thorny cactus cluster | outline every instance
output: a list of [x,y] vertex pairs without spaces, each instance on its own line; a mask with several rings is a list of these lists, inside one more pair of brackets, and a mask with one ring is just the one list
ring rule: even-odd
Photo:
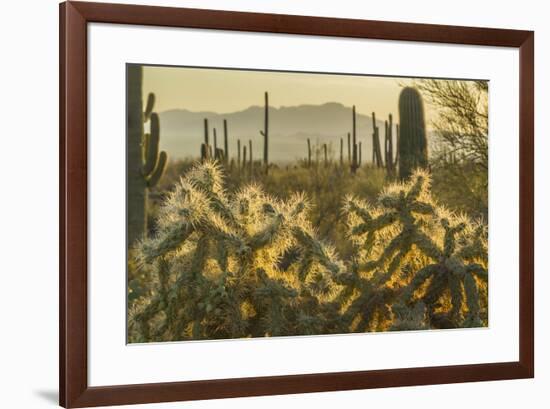
[[231,195],[225,191],[222,171],[216,162],[207,162],[198,165],[181,179],[161,208],[156,235],[141,242],[134,250],[137,269],[148,287],[130,303],[129,342],[139,342],[316,334],[477,326],[487,325],[487,233],[485,224],[472,222],[437,205],[430,194],[430,176],[422,171],[416,171],[408,182],[390,185],[380,194],[378,203],[372,205],[354,197],[346,197],[342,210],[350,239],[356,248],[355,258],[342,262],[331,245],[320,240],[308,219],[309,202],[303,194],[295,194],[285,201],[266,195],[259,186],[250,185]]
[[398,183],[388,186],[379,196],[377,205],[373,206],[353,197],[347,197],[344,211],[350,231],[350,236],[358,248],[350,273],[350,280],[358,295],[351,303],[346,313],[354,328],[360,331],[373,330],[440,328],[452,328],[470,326],[482,326],[487,324],[487,253],[487,229],[484,223],[470,221],[465,215],[457,215],[437,204],[430,193],[430,175],[424,171],[416,170],[407,183]]

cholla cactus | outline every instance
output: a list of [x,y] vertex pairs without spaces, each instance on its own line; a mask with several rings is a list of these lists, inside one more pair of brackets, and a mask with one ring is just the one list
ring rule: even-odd
[[[480,317],[480,311],[485,309],[486,299],[479,294],[480,290],[486,291],[487,272],[486,226],[482,223],[473,223],[464,216],[456,216],[437,204],[430,194],[430,176],[424,171],[417,169],[407,183],[392,184],[380,194],[377,205],[373,206],[353,197],[346,198],[344,210],[348,225],[350,238],[357,248],[357,258],[353,261],[350,281],[354,290],[349,297],[346,313],[355,330],[408,329],[415,326],[443,327],[478,326],[485,322]],[[423,308],[406,307],[416,301],[422,301]],[[462,316],[466,311],[466,321]]]
[[[183,178],[167,198],[160,211],[157,235],[141,242],[136,251],[139,265],[150,277],[149,293],[135,302],[130,315],[130,341],[198,339],[205,338],[226,338],[307,333],[318,329],[319,322],[325,323],[334,309],[330,307],[337,285],[332,278],[339,273],[342,266],[332,249],[318,240],[306,217],[309,205],[304,195],[296,194],[285,202],[277,200],[264,193],[258,186],[250,185],[230,197],[225,191],[222,171],[216,163],[206,161],[192,170]],[[285,269],[280,267],[283,257],[292,251],[295,255]]]
[[346,198],[343,211],[350,239],[355,247],[355,257],[343,263],[330,244],[321,241],[308,219],[309,203],[304,194],[295,194],[284,202],[269,195],[256,185],[247,185],[232,195],[225,191],[222,169],[216,162],[206,161],[189,171],[167,197],[159,212],[157,233],[137,245],[135,262],[149,285],[132,299],[129,322],[129,342],[135,342],[268,336],[461,327],[487,325],[487,232],[485,224],[451,212],[436,203],[430,193],[430,175],[424,171],[416,171],[408,182],[389,185],[379,196],[377,203],[371,204],[354,197]]
[[482,326],[486,320],[486,296],[488,279],[487,262],[487,234],[486,227],[481,223],[473,224],[464,216],[457,216],[443,209],[438,209],[437,221],[444,233],[435,237],[443,237],[440,242],[425,248],[426,252],[433,261],[418,271],[401,296],[405,302],[420,300],[428,309],[429,318],[433,326],[444,328],[454,328],[463,326],[474,327]]

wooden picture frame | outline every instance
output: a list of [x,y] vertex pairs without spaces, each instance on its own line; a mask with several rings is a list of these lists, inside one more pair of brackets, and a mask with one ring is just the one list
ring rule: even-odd
[[[60,279],[60,351],[60,404],[65,407],[82,407],[299,393],[527,378],[534,377],[534,84],[534,33],[530,31],[433,25],[267,14],[113,4],[67,2],[60,5]],[[88,387],[87,268],[88,221],[87,212],[87,97],[87,25],[92,22],[292,34],[490,46],[514,47],[519,49],[519,130],[520,198],[519,343],[519,360],[514,362],[296,375],[94,387]]]

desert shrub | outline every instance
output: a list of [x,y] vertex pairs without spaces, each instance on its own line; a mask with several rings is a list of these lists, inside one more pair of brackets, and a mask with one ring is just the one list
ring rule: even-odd
[[432,169],[433,185],[432,190],[435,197],[441,202],[447,204],[452,204],[453,208],[457,210],[465,213],[475,218],[482,218],[487,221],[488,215],[488,173],[476,164],[471,162],[458,162],[450,163],[445,161],[440,158],[433,161]]

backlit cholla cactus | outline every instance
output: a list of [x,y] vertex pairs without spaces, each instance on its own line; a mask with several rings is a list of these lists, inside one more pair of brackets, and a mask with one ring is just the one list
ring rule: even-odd
[[389,185],[380,195],[377,205],[373,206],[356,198],[347,197],[344,207],[350,238],[357,248],[357,256],[351,265],[348,288],[341,293],[347,297],[348,305],[345,314],[354,331],[370,330],[440,328],[482,325],[487,319],[480,318],[486,313],[487,252],[486,227],[483,223],[473,223],[463,216],[457,216],[438,205],[430,195],[430,175],[424,171],[416,170],[408,182]]
[[350,238],[357,248],[357,257],[353,261],[349,277],[349,284],[353,289],[350,293],[349,306],[345,314],[353,329],[361,332],[367,330],[377,331],[388,329],[392,319],[391,305],[397,296],[408,275],[424,262],[425,258],[419,250],[422,246],[426,246],[429,240],[422,228],[427,224],[434,211],[434,204],[429,192],[429,174],[419,171],[414,174],[409,182],[389,185],[379,196],[377,206],[372,206],[362,200],[352,197],[346,197],[344,205],[344,213],[346,217]]
[[338,308],[333,303],[338,287],[333,278],[341,273],[342,265],[331,248],[318,240],[313,229],[307,220],[308,203],[303,195],[296,194],[286,201],[277,200],[264,193],[258,186],[247,186],[232,196],[224,190],[222,171],[216,163],[207,161],[197,166],[181,179],[160,210],[157,235],[143,241],[136,250],[139,266],[149,278],[150,287],[148,293],[135,301],[130,314],[130,342],[285,335],[323,332],[332,329],[330,322],[336,321]]
[[437,214],[437,224],[442,232],[435,235],[434,245],[425,249],[432,262],[418,271],[403,293],[402,299],[409,303],[419,300],[426,306],[431,325],[441,328],[472,327],[479,327],[487,324],[487,286],[488,282],[487,259],[487,229],[483,223],[473,223],[464,216],[458,216],[439,207]]

